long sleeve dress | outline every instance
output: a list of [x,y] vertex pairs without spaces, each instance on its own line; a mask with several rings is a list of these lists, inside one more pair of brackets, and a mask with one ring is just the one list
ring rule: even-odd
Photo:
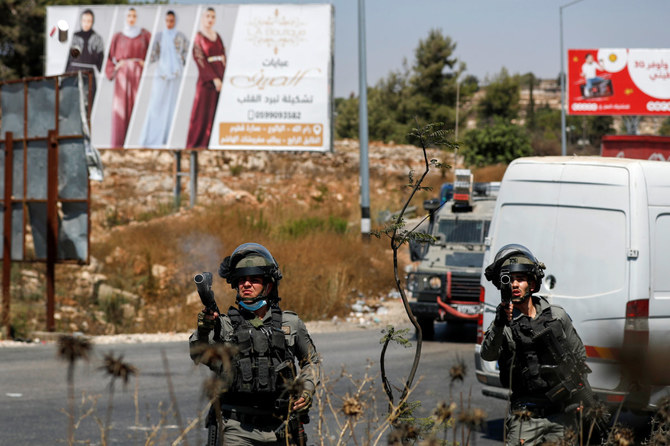
[[110,47],[105,73],[109,80],[114,80],[114,93],[112,105],[112,127],[111,148],[122,148],[126,135],[143,69],[143,63],[146,56],[151,38],[151,33],[143,28],[137,37],[129,38],[120,32],[114,35]]
[[223,80],[226,63],[225,47],[218,33],[214,42],[198,31],[194,41],[193,55],[199,71],[194,101],[192,109],[187,140],[186,148],[206,148],[209,142],[213,120],[215,115],[219,94],[215,87],[213,80],[217,78]]
[[150,63],[158,63],[153,81],[151,95],[145,122],[140,137],[140,145],[144,147],[163,147],[167,142],[177,99],[184,66],[188,52],[188,41],[183,33],[174,31],[173,38],[168,39],[164,38],[169,35],[166,30],[156,35],[150,58]]
[[88,31],[81,30],[74,33],[71,45],[71,49],[77,49],[79,53],[78,57],[73,57],[71,50],[70,52],[66,67],[66,72],[88,71],[93,71],[92,82],[92,97],[95,97],[97,83],[96,78],[97,73],[101,72],[104,58],[104,43],[101,36],[91,29]]

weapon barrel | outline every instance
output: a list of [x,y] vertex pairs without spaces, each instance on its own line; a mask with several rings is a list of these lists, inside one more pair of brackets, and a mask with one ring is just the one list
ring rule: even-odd
[[218,307],[214,298],[214,294],[211,289],[212,281],[212,274],[209,272],[202,272],[204,273],[194,275],[194,281],[196,285],[197,290],[202,303],[209,313],[214,312],[220,313]]

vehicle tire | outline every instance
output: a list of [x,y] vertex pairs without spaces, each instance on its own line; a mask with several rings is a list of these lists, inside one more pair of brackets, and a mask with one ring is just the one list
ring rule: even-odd
[[418,323],[421,329],[423,337],[423,340],[432,340],[434,337],[434,320],[430,318],[418,318]]

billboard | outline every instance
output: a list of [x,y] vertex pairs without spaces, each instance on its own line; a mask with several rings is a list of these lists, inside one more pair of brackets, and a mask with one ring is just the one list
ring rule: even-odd
[[670,115],[670,49],[578,49],[568,50],[568,113],[576,115],[650,115],[657,116]]
[[[239,5],[47,6],[46,33],[46,75],[52,75],[79,70],[91,70],[94,74],[91,120],[92,144],[98,148],[217,149],[329,151],[332,142],[333,6],[326,4]],[[54,31],[59,22],[68,24],[71,31],[66,41],[61,42]]]

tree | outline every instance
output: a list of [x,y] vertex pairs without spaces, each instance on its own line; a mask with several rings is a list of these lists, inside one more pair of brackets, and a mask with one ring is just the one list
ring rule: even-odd
[[664,119],[658,132],[660,136],[670,136],[670,117],[665,119]]
[[335,121],[335,134],[336,138],[358,138],[359,118],[358,112],[359,102],[358,98],[354,97],[346,98],[335,98],[335,105],[336,112]]
[[0,4],[0,80],[4,80],[34,76],[42,76],[44,72],[44,54],[46,6],[55,5],[127,4],[128,0],[2,0]]
[[518,117],[520,93],[520,84],[518,76],[512,76],[508,73],[507,69],[503,67],[486,88],[486,93],[479,105],[479,117],[486,121],[491,121],[494,117],[498,117],[508,120]]
[[412,68],[412,74],[409,80],[410,91],[408,97],[407,112],[403,120],[411,129],[415,118],[428,122],[443,122],[447,128],[452,128],[455,123],[456,83],[457,78],[466,68],[464,63],[460,63],[453,55],[457,44],[449,37],[442,34],[440,30],[432,29],[425,40],[421,40],[415,51],[415,62]]
[[[390,141],[403,141],[416,125],[416,120],[423,122],[443,122],[446,128],[454,127],[455,120],[455,110],[457,86],[456,81],[466,67],[453,56],[456,45],[449,37],[444,35],[438,30],[431,30],[427,38],[420,41],[415,51],[415,60],[411,68],[405,60],[401,70],[391,72],[374,86],[368,89],[368,117],[370,138],[375,140]],[[358,98],[351,97],[347,99],[336,98],[336,137],[356,137],[358,121]],[[461,81],[460,96],[464,101],[478,90],[477,77],[467,76]]]
[[527,128],[531,130],[535,128],[536,121],[535,120],[535,111],[534,88],[538,83],[538,80],[532,72],[530,72],[520,77],[520,83],[524,85],[528,85],[529,91],[529,102],[526,111],[526,124]]
[[529,135],[525,128],[513,124],[497,116],[491,125],[469,131],[465,136],[463,142],[464,147],[462,151],[466,164],[479,166],[498,163],[508,163],[519,157],[532,155],[532,149]]

